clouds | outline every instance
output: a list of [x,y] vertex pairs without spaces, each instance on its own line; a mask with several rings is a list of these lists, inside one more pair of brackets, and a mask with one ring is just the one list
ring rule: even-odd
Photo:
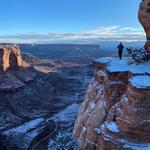
[[46,34],[40,33],[26,33],[22,34],[6,35],[0,35],[0,42],[4,42],[23,43],[70,43],[89,44],[97,44],[104,41],[125,41],[129,42],[138,41],[144,41],[145,39],[145,34],[143,30],[138,28],[128,27],[113,26],[103,27],[101,26],[87,31],[68,33],[50,33]]

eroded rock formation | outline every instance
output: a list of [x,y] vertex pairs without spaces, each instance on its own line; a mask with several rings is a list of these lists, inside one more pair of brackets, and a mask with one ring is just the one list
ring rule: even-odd
[[145,45],[145,49],[149,52],[150,52],[150,0],[142,0],[141,5],[140,3],[139,14],[139,20],[143,27],[145,31],[147,39],[147,41]]
[[137,65],[133,63],[131,59],[128,58],[121,61],[111,58],[102,58],[95,61],[96,69],[93,80],[91,82],[88,89],[87,94],[78,114],[73,133],[76,138],[80,141],[81,148],[84,150],[120,150],[127,149],[134,150],[140,148],[141,150],[145,148],[150,148],[150,139],[149,135],[150,131],[150,111],[149,107],[150,103],[150,70],[149,63],[142,65]]
[[15,69],[17,69],[17,67],[21,67],[22,65],[23,60],[22,59],[21,52],[18,46],[1,46],[0,49],[0,70],[5,71],[10,68]]
[[25,82],[32,80],[34,78],[35,74],[28,69],[26,68],[30,68],[30,65],[23,61],[22,58],[21,52],[19,47],[18,46],[14,46],[8,45],[10,46],[0,46],[0,91],[13,91],[25,85]]

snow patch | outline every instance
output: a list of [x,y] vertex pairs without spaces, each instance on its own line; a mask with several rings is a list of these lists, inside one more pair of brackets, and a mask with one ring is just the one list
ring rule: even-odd
[[105,77],[106,75],[107,74],[103,71],[98,71],[98,73],[97,74],[102,77]]
[[58,121],[67,122],[74,122],[75,119],[80,106],[80,105],[75,103],[69,106],[65,109],[59,113],[50,118],[50,120]]
[[18,127],[11,129],[7,131],[3,132],[3,134],[9,136],[14,139],[18,146],[23,149],[28,149],[28,147],[34,138],[39,134],[40,130],[40,129],[37,128],[36,130],[36,127],[42,124],[43,122],[44,124],[44,120],[43,118],[39,118],[34,120],[33,120],[22,125]]
[[107,67],[107,69],[111,72],[127,72],[129,69],[125,58],[121,60],[117,59],[115,59],[111,62],[110,66]]
[[111,57],[101,57],[103,58],[99,58],[95,60],[95,62],[105,64],[109,63],[114,59]]
[[95,103],[94,102],[90,102],[89,105],[89,106],[92,111],[95,107]]
[[99,135],[101,133],[101,129],[99,128],[95,128],[94,131],[97,132],[95,133]]
[[83,126],[82,131],[85,132],[87,130],[85,126]]
[[106,127],[106,128],[115,133],[118,133],[119,131],[117,124],[114,122],[108,122],[110,123],[105,123]]
[[144,76],[138,76],[132,77],[129,81],[132,85],[138,88],[150,88],[150,76],[142,75]]
[[9,134],[14,132],[21,133],[27,133],[29,130],[34,128],[43,122],[44,122],[44,119],[43,118],[39,118],[34,120],[33,120],[24,124],[20,126],[9,130],[4,132],[4,134]]
[[102,100],[99,100],[98,104],[100,109],[107,107],[106,106],[106,102]]
[[96,63],[104,64],[108,64],[107,69],[109,70],[107,71],[114,72],[129,72],[137,74],[143,74],[147,73],[150,74],[150,62],[143,63],[138,65],[134,63],[130,63],[132,60],[133,59],[129,57],[125,57],[121,60],[120,60],[117,58],[107,57],[103,57],[105,58],[100,58],[95,60]]

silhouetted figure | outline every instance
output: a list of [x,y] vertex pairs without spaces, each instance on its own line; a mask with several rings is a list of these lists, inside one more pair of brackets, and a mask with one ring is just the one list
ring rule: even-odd
[[119,58],[121,61],[123,52],[124,47],[122,43],[120,41],[120,43],[117,48],[118,48],[118,52]]

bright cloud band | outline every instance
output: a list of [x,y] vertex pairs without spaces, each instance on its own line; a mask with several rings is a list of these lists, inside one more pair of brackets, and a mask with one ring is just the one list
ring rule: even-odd
[[72,33],[50,33],[46,34],[38,33],[27,33],[23,34],[7,35],[0,35],[0,42],[4,42],[26,43],[68,43],[91,44],[97,44],[102,41],[124,41],[128,42],[139,41],[144,41],[145,39],[145,34],[143,30],[138,28],[126,27],[114,26],[110,26],[108,27],[99,27],[92,30],[80,32]]

